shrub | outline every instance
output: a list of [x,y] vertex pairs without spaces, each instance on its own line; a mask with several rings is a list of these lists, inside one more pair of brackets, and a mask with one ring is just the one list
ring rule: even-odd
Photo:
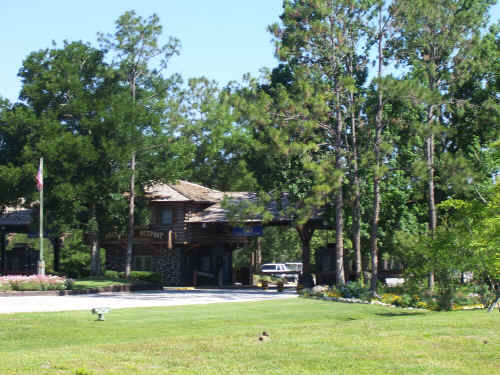
[[46,290],[42,285],[42,284],[37,282],[31,281],[26,281],[24,282],[20,282],[15,285],[14,290],[21,291],[39,291]]
[[65,283],[66,289],[70,290],[73,289],[75,281],[74,279],[69,278],[65,280]]
[[[63,248],[60,267],[62,272],[69,277],[78,279],[90,276],[90,254],[88,246],[84,238],[84,232],[81,230],[74,230],[72,235],[65,239]],[[103,261],[104,256],[101,256],[101,261]]]
[[[404,293],[400,298],[398,302],[400,307],[409,307],[413,306],[413,299],[411,295]],[[416,306],[416,301],[415,304]]]
[[479,284],[481,285],[476,285],[474,288],[474,293],[477,294],[481,304],[483,304],[483,306],[489,306],[495,299],[495,293],[485,284]]
[[[157,284],[161,284],[162,281],[161,274],[153,272],[147,271],[132,271],[131,270],[129,279],[133,280],[140,281]],[[120,278],[125,278],[125,273],[123,272],[119,272],[118,274]]]
[[271,276],[267,275],[262,275],[264,276],[260,276],[260,281],[266,281],[271,282],[272,280]]
[[11,286],[9,282],[5,282],[0,280],[0,291],[7,291],[12,290]]
[[353,298],[370,299],[371,294],[369,288],[364,286],[361,282],[358,281],[354,282],[349,282],[343,285],[339,289],[340,292],[343,298]]
[[104,277],[107,279],[115,279],[113,280],[119,279],[119,273],[118,271],[110,270],[106,270],[104,273]]

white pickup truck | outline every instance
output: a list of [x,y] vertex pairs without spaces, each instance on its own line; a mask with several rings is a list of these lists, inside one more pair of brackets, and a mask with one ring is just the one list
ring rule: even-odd
[[280,278],[284,279],[288,281],[295,281],[299,275],[291,273],[281,273],[286,272],[293,271],[288,268],[285,264],[281,263],[268,263],[261,265],[260,270],[260,274],[268,274],[271,276]]

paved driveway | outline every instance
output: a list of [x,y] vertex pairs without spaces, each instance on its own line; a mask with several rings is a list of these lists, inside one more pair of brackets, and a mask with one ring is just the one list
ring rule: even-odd
[[297,296],[296,291],[287,291],[280,293],[273,291],[249,290],[233,290],[207,289],[205,290],[172,290],[125,293],[106,293],[86,295],[54,296],[22,296],[0,297],[0,313],[35,312],[85,310],[100,307],[108,307],[112,309],[138,307],[149,307],[183,305],[234,302],[242,302],[268,300],[272,299],[293,298]]

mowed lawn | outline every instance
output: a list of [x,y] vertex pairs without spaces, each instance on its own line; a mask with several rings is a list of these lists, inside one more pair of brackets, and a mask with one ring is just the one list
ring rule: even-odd
[[[441,374],[500,374],[500,314],[481,311],[433,312],[416,312],[379,306],[344,304],[299,298],[259,302],[183,306],[163,308],[143,308],[116,310],[107,315],[105,322],[96,322],[96,316],[86,311],[0,315],[0,374],[205,374]],[[271,340],[262,342],[257,339],[263,330],[269,332]]]

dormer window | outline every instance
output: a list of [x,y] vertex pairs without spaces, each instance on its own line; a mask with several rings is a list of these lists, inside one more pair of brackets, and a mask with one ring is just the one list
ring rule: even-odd
[[163,208],[161,211],[160,220],[160,224],[163,225],[169,225],[173,223],[173,209],[171,208]]

